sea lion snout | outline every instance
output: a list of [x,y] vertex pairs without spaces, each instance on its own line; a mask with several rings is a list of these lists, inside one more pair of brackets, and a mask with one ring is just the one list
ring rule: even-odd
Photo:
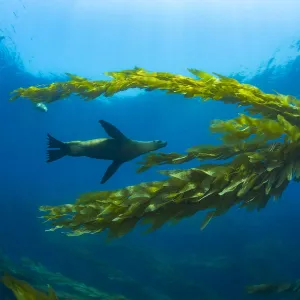
[[158,140],[154,140],[153,142],[155,145],[157,150],[158,149],[162,148],[166,146],[167,146],[167,142],[165,141]]

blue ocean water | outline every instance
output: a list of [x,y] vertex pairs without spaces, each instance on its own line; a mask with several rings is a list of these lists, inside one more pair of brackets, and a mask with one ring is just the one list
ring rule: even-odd
[[[22,51],[29,52],[32,35],[28,35],[27,47],[17,33],[17,26],[12,27],[2,23],[0,45],[0,96],[1,126],[0,134],[1,188],[0,248],[4,255],[8,256],[12,266],[22,269],[21,258],[27,257],[33,262],[41,264],[51,272],[58,272],[74,281],[83,283],[109,294],[121,294],[132,300],[256,299],[257,296],[246,295],[245,286],[258,283],[294,281],[299,277],[299,252],[300,242],[298,238],[299,220],[298,183],[291,183],[279,201],[268,203],[267,207],[259,212],[248,212],[235,208],[223,216],[216,218],[203,232],[199,229],[204,213],[200,213],[175,225],[167,226],[148,235],[142,235],[145,228],[139,227],[124,237],[107,242],[104,234],[86,235],[79,237],[67,237],[59,232],[45,232],[48,224],[43,224],[38,207],[42,205],[57,205],[74,202],[81,193],[105,189],[115,189],[142,182],[164,179],[157,171],[172,167],[154,168],[142,174],[136,174],[137,160],[124,164],[104,187],[99,184],[108,162],[82,158],[65,158],[51,164],[46,163],[46,137],[48,133],[61,140],[82,140],[102,137],[106,135],[97,120],[104,119],[115,125],[128,136],[138,140],[168,140],[168,145],[164,152],[183,152],[189,147],[200,144],[217,144],[217,138],[209,132],[209,125],[212,119],[227,119],[235,117],[238,111],[235,106],[212,102],[203,102],[161,92],[138,93],[132,96],[117,96],[107,99],[98,99],[87,103],[74,96],[50,105],[47,114],[36,110],[31,102],[22,99],[14,102],[8,102],[11,92],[17,88],[48,83],[61,80],[62,72],[77,72],[79,76],[97,77],[97,70],[83,67],[79,57],[73,53],[70,57],[60,44],[59,30],[55,31],[57,36],[47,38],[57,43],[57,47],[73,70],[51,69],[48,73],[40,64],[48,58],[38,58],[42,72],[38,72],[37,64],[30,68],[29,59]],[[265,92],[278,92],[299,97],[300,53],[299,43],[296,36],[286,47],[293,50],[294,55],[279,63],[275,63],[277,56],[276,49],[267,57],[262,56],[260,61],[258,50],[249,49],[248,56],[253,51],[262,64],[260,68],[252,72],[235,67],[223,67],[221,58],[213,59],[219,54],[214,52],[219,43],[212,42],[211,66],[207,62],[207,69],[187,59],[179,64],[171,61],[163,67],[161,60],[155,58],[163,53],[167,56],[172,47],[178,46],[186,57],[190,57],[193,32],[186,36],[183,31],[177,42],[166,33],[168,48],[165,52],[157,48],[144,46],[140,51],[148,51],[144,66],[142,56],[126,60],[126,55],[135,47],[139,40],[121,41],[125,45],[124,56],[120,57],[121,50],[116,51],[114,41],[100,43],[87,50],[93,53],[97,52],[96,46],[103,47],[112,53],[106,58],[114,62],[100,67],[99,78],[103,78],[103,72],[119,70],[137,65],[153,70],[183,73],[182,66],[213,70],[257,86]],[[31,1],[18,3],[18,19],[27,11],[37,9]],[[0,286],[0,299],[13,299],[8,290]],[[153,40],[150,20],[145,26],[149,26],[150,30],[139,33]],[[243,43],[245,35],[241,32],[236,34],[235,44]],[[201,49],[200,26],[192,29],[200,34],[195,37]],[[64,34],[74,37],[74,32],[68,32],[68,25],[62,24]],[[252,35],[248,34],[258,48],[265,36],[255,40]],[[89,39],[95,38],[98,28],[91,25],[94,31],[89,35]],[[81,40],[81,54],[88,55],[84,46],[85,41]],[[195,14],[185,16],[179,9],[180,18],[195,18]],[[67,7],[57,13],[64,16],[69,13]],[[59,26],[52,17],[52,27]],[[79,299],[93,299],[82,294]],[[128,20],[130,26],[136,26],[136,22]],[[188,167],[198,163],[189,163],[181,167]],[[205,35],[205,42],[214,37]],[[109,23],[105,30],[107,36],[110,28]],[[92,22],[95,15],[83,23]],[[37,280],[26,276],[28,282]],[[210,61],[205,50],[202,54]],[[39,26],[32,19],[32,26]],[[48,4],[54,12],[57,8]],[[53,53],[52,60],[58,55]],[[52,55],[49,51],[44,56]],[[11,13],[16,11],[12,6]]]

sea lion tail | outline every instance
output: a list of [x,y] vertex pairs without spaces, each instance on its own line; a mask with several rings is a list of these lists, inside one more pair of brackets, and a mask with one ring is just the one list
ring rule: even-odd
[[51,150],[47,150],[47,162],[51,162],[59,159],[63,157],[68,154],[67,153],[68,149],[66,144],[56,139],[49,134],[47,135],[48,139],[48,148],[59,148],[55,150],[49,149]]

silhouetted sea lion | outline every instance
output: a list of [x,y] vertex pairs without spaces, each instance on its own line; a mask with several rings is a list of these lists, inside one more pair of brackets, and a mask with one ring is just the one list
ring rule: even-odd
[[48,133],[48,148],[56,148],[56,150],[47,150],[48,158],[47,162],[51,162],[59,159],[65,156],[84,156],[92,158],[107,160],[113,160],[112,164],[107,169],[101,181],[101,184],[105,183],[118,169],[123,163],[131,160],[143,154],[165,147],[168,143],[160,140],[148,141],[136,141],[128,138],[113,125],[101,119],[99,122],[107,133],[112,138],[103,138],[84,141],[78,141],[62,142],[54,138]]

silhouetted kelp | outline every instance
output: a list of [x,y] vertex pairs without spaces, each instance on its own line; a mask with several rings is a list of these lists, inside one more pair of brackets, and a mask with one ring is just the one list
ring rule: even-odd
[[[14,263],[6,256],[0,253],[0,273],[5,275],[0,279],[8,288],[12,290],[17,299],[25,300],[62,299],[71,299],[75,300],[86,299],[117,300],[124,300],[129,299],[124,296],[116,294],[110,294],[71,279],[59,273],[54,273],[49,271],[42,265],[27,258],[22,258],[21,264]],[[56,290],[50,288],[49,284]]]
[[48,294],[45,293],[34,288],[29,284],[26,281],[20,280],[8,274],[5,274],[1,279],[1,280],[6,287],[13,291],[14,294],[17,300],[32,300],[36,299],[43,300],[54,300],[58,299],[54,291],[51,287],[47,288],[49,289]]
[[212,132],[222,134],[223,144],[218,146],[199,146],[189,149],[186,155],[175,153],[167,154],[163,153],[151,154],[141,164],[139,171],[143,171],[155,165],[170,164],[177,164],[192,160],[231,159],[230,162],[218,164],[204,164],[198,167],[185,170],[161,171],[168,179],[155,182],[143,183],[118,190],[89,193],[81,195],[74,205],[70,204],[58,206],[43,206],[39,209],[47,214],[42,216],[54,226],[51,230],[62,228],[71,230],[67,235],[79,235],[87,233],[96,233],[108,229],[111,237],[118,237],[132,230],[139,221],[152,224],[149,231],[157,229],[170,220],[176,222],[201,210],[210,210],[202,225],[203,229],[212,218],[223,214],[236,204],[249,210],[263,208],[271,198],[278,199],[292,179],[298,181],[300,177],[300,130],[300,103],[295,97],[278,94],[266,94],[256,87],[218,74],[212,75],[193,69],[189,70],[197,79],[160,72],[148,72],[138,67],[133,70],[105,73],[112,77],[112,81],[89,81],[84,78],[69,74],[70,81],[53,83],[48,86],[21,88],[15,91],[11,101],[19,97],[28,98],[35,103],[44,102],[50,103],[67,97],[74,93],[89,101],[103,95],[107,97],[130,88],[141,88],[149,91],[157,89],[164,90],[169,94],[182,94],[185,98],[200,97],[205,101],[210,99],[245,107],[246,113],[228,121],[214,120],[210,128]]
[[300,281],[298,280],[299,281],[288,283],[268,284],[262,284],[247,286],[246,289],[249,295],[250,294],[255,294],[268,296],[271,294],[276,294],[280,293],[289,295],[300,296]]

